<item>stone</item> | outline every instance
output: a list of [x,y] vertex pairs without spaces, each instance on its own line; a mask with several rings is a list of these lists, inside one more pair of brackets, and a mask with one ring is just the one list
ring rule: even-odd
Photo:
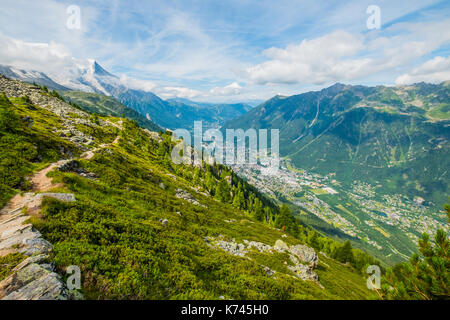
[[35,263],[39,263],[42,261],[46,260],[49,256],[45,254],[40,254],[38,255],[32,256],[27,258],[17,265],[12,271],[13,273],[18,271],[22,269],[31,264]]
[[18,252],[21,252],[28,256],[34,255],[37,254],[47,254],[51,252],[53,248],[51,244],[46,240],[39,237],[36,238],[23,240],[23,244],[26,245]]
[[206,208],[206,206],[198,202],[196,198],[194,197],[189,193],[181,189],[177,189],[176,191],[176,195],[175,195],[177,198],[185,200],[195,205],[201,206]]
[[275,274],[277,272],[273,270],[266,266],[262,265],[261,266],[264,270],[266,273],[266,275],[271,276]]
[[276,240],[274,247],[274,249],[278,251],[279,252],[288,251],[289,249],[288,245],[283,241],[281,240]]
[[68,298],[67,292],[64,285],[56,274],[48,270],[42,266],[35,263],[32,263],[0,282],[0,298],[3,300],[67,300]]
[[40,193],[35,196],[35,199],[39,199],[44,197],[48,197],[56,199],[60,201],[67,202],[72,202],[76,201],[74,194],[68,193]]
[[24,116],[22,119],[22,121],[26,124],[28,128],[32,128],[34,123],[34,119],[33,121],[32,117],[28,116]]
[[288,266],[288,269],[295,273],[295,275],[299,278],[303,280],[307,280],[318,281],[318,275],[309,267],[305,265],[301,264],[296,264],[293,266]]
[[298,244],[300,245],[291,246],[290,251],[293,255],[295,255],[303,262],[307,263],[311,266],[310,267],[314,268],[318,265],[319,259],[315,251],[311,248],[304,245]]
[[[217,240],[211,237],[203,237],[207,245],[213,248],[219,248],[235,256],[246,257],[250,259],[247,255],[248,251],[252,249],[256,249],[260,252],[270,253],[279,252],[285,252],[289,253],[289,257],[293,265],[288,265],[287,261],[282,262],[287,266],[289,270],[293,272],[295,276],[303,280],[318,281],[318,275],[312,270],[318,265],[318,257],[313,248],[302,245],[288,246],[283,240],[276,240],[274,247],[260,242],[254,241],[243,240],[243,243],[239,244],[233,239],[229,241],[224,240],[224,237],[219,235]],[[276,272],[263,265],[261,265],[268,276],[271,276]]]

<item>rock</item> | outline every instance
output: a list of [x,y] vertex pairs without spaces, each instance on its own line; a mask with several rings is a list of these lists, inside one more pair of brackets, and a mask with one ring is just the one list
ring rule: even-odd
[[72,202],[76,201],[74,194],[68,193],[40,193],[35,196],[35,199],[40,199],[44,197],[48,197],[56,199],[60,201],[67,202]]
[[[204,239],[208,246],[219,248],[229,253],[237,256],[246,257],[249,250],[254,248],[260,252],[270,253],[277,252],[288,252],[290,259],[294,265],[288,265],[287,261],[282,262],[298,277],[303,280],[318,281],[318,275],[312,270],[318,265],[318,259],[317,255],[313,249],[303,245],[297,245],[289,247],[283,240],[276,240],[274,247],[263,243],[255,241],[249,241],[244,239],[242,244],[236,243],[234,239],[230,241],[226,241],[219,235],[217,240],[211,237],[205,237]],[[265,266],[261,265],[269,277],[276,272]]]
[[35,255],[27,258],[24,260],[13,269],[13,273],[18,271],[24,268],[29,265],[34,263],[38,263],[42,261],[47,259],[49,256],[45,254],[38,254],[40,255]]
[[23,121],[27,126],[28,128],[32,128],[34,123],[34,119],[33,121],[32,117],[28,116],[24,116],[22,119],[22,123]]
[[273,270],[266,266],[262,265],[261,266],[264,270],[268,276],[271,276],[275,274],[277,272]]
[[290,251],[292,254],[297,256],[302,262],[308,263],[310,267],[314,268],[318,265],[319,259],[315,251],[311,248],[304,245],[298,244],[300,245],[291,246]]
[[244,257],[246,253],[245,246],[241,244],[238,244],[233,241],[229,241],[229,242],[223,240],[219,240],[214,244],[225,251],[229,252],[231,254],[238,256]]
[[16,230],[18,231],[8,235],[8,237],[2,238],[0,240],[0,250],[2,249],[6,249],[14,246],[18,246],[18,247],[22,246],[29,240],[31,240],[40,237],[41,235],[38,231],[34,230],[33,229],[31,225],[27,225],[25,229]]
[[42,155],[40,154],[38,154],[33,160],[32,158],[32,162],[37,163],[41,163],[43,159]]
[[258,250],[260,252],[272,252],[272,247],[263,243],[254,241],[243,240],[243,241],[248,247],[249,248],[254,248]]
[[63,161],[57,168],[58,171],[65,172],[84,173],[88,172],[83,168],[81,167],[80,163],[76,160],[65,160],[67,161]]
[[39,237],[40,238],[27,239],[22,242],[26,246],[19,251],[20,252],[21,252],[28,256],[31,256],[35,254],[47,254],[51,252],[52,250],[52,245],[46,240]]
[[32,263],[0,282],[0,298],[3,300],[64,300],[69,299],[64,285],[56,274],[48,270],[42,266],[35,263]]
[[284,241],[280,240],[276,240],[274,247],[274,249],[278,251],[278,252],[289,251],[289,247],[288,246]]
[[295,273],[297,277],[298,277],[303,280],[307,280],[318,281],[318,275],[309,267],[305,265],[301,264],[296,264],[293,266],[288,266],[288,269]]
[[195,205],[201,206],[206,208],[206,206],[198,202],[196,198],[194,197],[189,193],[181,189],[177,189],[176,191],[176,195],[175,195],[177,198],[185,200]]

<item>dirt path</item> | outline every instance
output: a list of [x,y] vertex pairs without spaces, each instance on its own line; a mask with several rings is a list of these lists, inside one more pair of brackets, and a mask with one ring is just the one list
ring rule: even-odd
[[91,150],[87,151],[82,154],[81,153],[80,159],[83,159],[88,160],[92,159],[97,151],[108,147],[109,146],[113,145],[117,145],[120,140],[120,136],[117,136],[113,142],[109,144],[102,144],[98,147]]
[[[34,199],[34,193],[41,192],[46,192],[54,188],[60,187],[64,186],[59,183],[52,183],[52,178],[46,176],[47,174],[66,162],[73,159],[61,160],[53,163],[29,177],[29,180],[32,185],[32,193],[16,194],[0,212],[0,222],[8,219],[19,212],[22,208],[31,206],[34,210],[37,206]],[[92,159],[97,151],[112,145],[116,145],[120,140],[120,136],[117,136],[113,142],[109,144],[103,144],[98,147],[83,153],[79,158],[88,160]]]
[[52,182],[52,178],[47,177],[47,174],[52,171],[59,166],[63,164],[63,163],[68,160],[63,160],[56,162],[49,165],[49,166],[33,175],[30,177],[30,181],[32,184],[32,190],[35,192],[44,192],[56,187],[61,186],[60,184],[53,184]]

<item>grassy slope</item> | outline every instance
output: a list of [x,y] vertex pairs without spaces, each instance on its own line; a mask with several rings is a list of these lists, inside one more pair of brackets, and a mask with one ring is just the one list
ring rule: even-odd
[[[61,273],[67,265],[80,265],[83,278],[83,292],[86,298],[147,299],[179,299],[188,298],[213,299],[223,295],[229,299],[363,299],[368,297],[369,293],[365,286],[365,280],[355,272],[339,263],[321,256],[321,262],[318,271],[324,289],[314,283],[295,279],[281,272],[269,278],[260,265],[252,260],[236,257],[219,250],[212,249],[205,244],[204,237],[221,235],[239,242],[244,239],[260,241],[271,245],[282,236],[281,232],[255,220],[246,213],[190,189],[192,168],[188,167],[171,169],[166,160],[157,154],[158,143],[150,138],[141,130],[134,128],[122,133],[121,142],[117,145],[101,151],[93,159],[80,162],[85,168],[99,176],[99,180],[91,180],[69,173],[53,173],[55,180],[64,182],[68,190],[75,193],[77,202],[68,204],[47,200],[43,209],[43,219],[33,219],[33,223],[54,246],[53,259]],[[30,114],[35,122],[34,129],[19,131],[15,135],[25,138],[32,134],[35,145],[48,141],[64,143],[49,130],[60,122],[56,116],[39,108],[33,111],[28,110],[21,99],[17,99],[13,108],[18,114]],[[206,208],[196,206],[175,197],[176,188],[181,188],[193,194]],[[97,129],[97,144],[112,141],[108,129],[103,133]],[[284,270],[284,260],[271,258],[271,267],[278,270]],[[29,166],[21,175],[28,174],[54,159],[50,157],[43,163]],[[158,219],[169,219],[169,226],[164,228]],[[293,244],[300,241],[289,236],[284,241]],[[235,219],[236,223],[226,223],[224,219]]]
[[[12,98],[7,100],[2,96],[0,96],[0,108],[14,108],[17,118],[16,120],[21,122],[20,118],[30,116],[35,121],[31,129],[23,123],[13,131],[5,131],[5,128],[0,128],[0,148],[2,151],[0,155],[0,207],[3,207],[8,199],[19,190],[26,191],[29,187],[26,182],[25,177],[35,171],[42,168],[64,156],[61,152],[61,148],[69,150],[76,155],[77,151],[74,145],[53,133],[52,130],[63,127],[61,121],[52,113],[38,106],[31,106],[22,98]],[[14,107],[10,104],[14,102]],[[37,157],[41,157],[40,161]]]

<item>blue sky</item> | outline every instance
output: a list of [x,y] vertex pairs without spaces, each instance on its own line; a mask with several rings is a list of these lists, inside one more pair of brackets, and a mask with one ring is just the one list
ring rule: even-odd
[[[53,74],[84,59],[94,59],[108,70],[120,76],[127,84],[152,91],[164,98],[183,97],[201,101],[237,101],[264,100],[276,94],[288,95],[325,87],[336,82],[373,85],[378,84],[406,84],[419,81],[438,82],[450,79],[450,2],[429,0],[392,1],[255,1],[245,0],[233,1],[74,1],[57,1],[43,0],[38,2],[2,0],[0,4],[0,63],[26,67]],[[369,5],[378,5],[381,15],[381,29],[369,30],[365,24],[370,15],[365,12]],[[81,16],[81,28],[77,30],[68,29],[66,23],[69,16],[66,11],[69,5],[79,5]]]

